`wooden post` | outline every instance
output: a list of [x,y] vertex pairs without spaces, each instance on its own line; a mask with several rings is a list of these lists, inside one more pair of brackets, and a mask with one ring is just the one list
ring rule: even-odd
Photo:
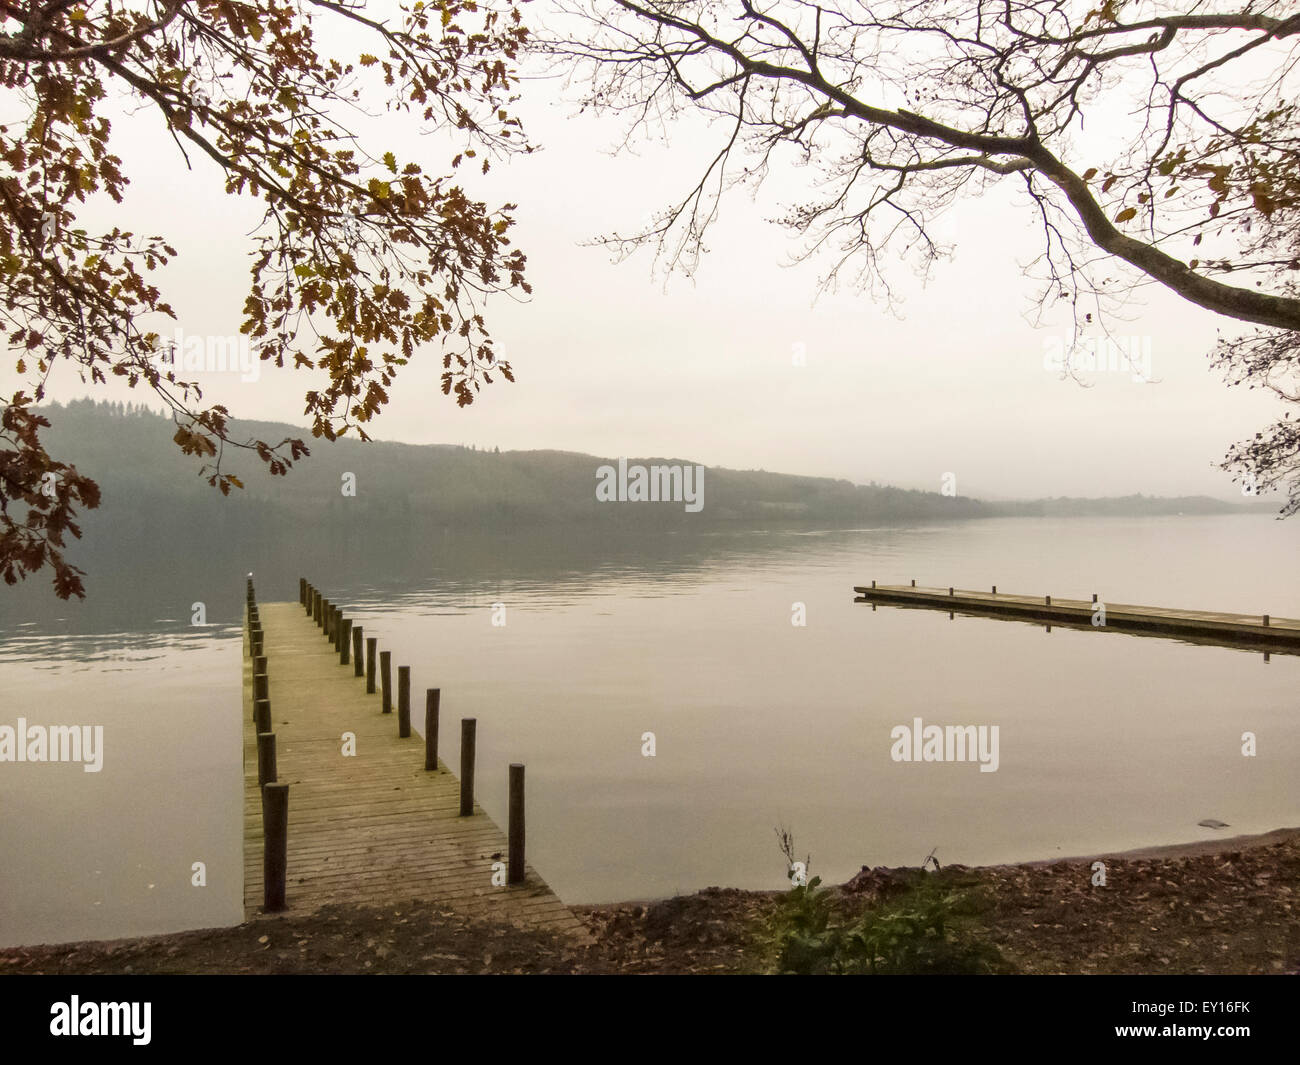
[[276,750],[275,733],[268,731],[258,733],[257,739],[258,755],[258,776],[259,786],[264,786],[268,783],[275,783],[277,779]]
[[260,699],[269,699],[269,683],[267,674],[253,674],[254,696],[254,702]]
[[509,767],[508,855],[508,866],[507,883],[512,884],[522,883],[525,878],[525,845],[524,764],[512,763]]
[[1051,604],[1051,598],[1048,594],[1045,598],[1045,604],[1048,606],[1052,605]]
[[264,636],[262,630],[259,628],[250,632],[250,655],[254,657],[262,656],[264,653]]
[[1096,593],[1092,593],[1092,603],[1095,604],[1098,602],[1098,597]]
[[997,589],[996,585],[992,585],[992,594],[996,595],[997,593]]
[[1270,627],[1270,615],[1264,613],[1263,618],[1263,627]]
[[381,711],[385,713],[392,713],[391,665],[391,651],[381,651],[380,656],[380,677]]
[[305,578],[300,577],[299,582],[300,604],[301,605],[305,604],[306,600],[306,582]]
[[438,740],[440,697],[440,689],[432,688],[426,690],[426,704],[424,736],[425,740],[425,769],[430,771],[438,769]]
[[258,734],[271,732],[270,702],[266,698],[254,702],[254,715],[255,727]]
[[354,676],[359,677],[364,676],[363,636],[362,626],[357,625],[352,630],[354,669]]
[[366,640],[366,694],[373,694],[376,690],[375,680],[376,676],[376,658],[377,638],[369,636]]
[[267,783],[261,790],[264,834],[264,909],[270,913],[285,910],[286,903],[288,783]]
[[474,772],[476,719],[472,718],[462,718],[460,762],[460,816],[473,816],[473,780]]
[[410,736],[410,666],[398,666],[398,709],[399,737],[406,738]]
[[267,674],[267,658],[264,656],[253,656],[253,674]]
[[954,595],[954,590],[952,586],[950,586],[949,589],[949,593],[950,597]]
[[320,625],[321,603],[321,596],[319,590],[314,590],[313,595],[312,609],[311,611],[313,620],[316,624]]
[[333,649],[337,654],[340,650],[340,643],[342,636],[342,630],[344,621],[344,617],[340,609],[336,609],[334,620],[333,630],[331,636],[331,641]]
[[339,644],[340,664],[345,666],[350,664],[350,652],[352,640],[352,623],[350,619],[345,618],[342,622]]
[[914,587],[916,586],[916,582],[914,578],[911,581],[911,586]]
[[308,582],[306,593],[306,601],[304,605],[305,612],[308,616],[312,615],[315,592],[314,587]]

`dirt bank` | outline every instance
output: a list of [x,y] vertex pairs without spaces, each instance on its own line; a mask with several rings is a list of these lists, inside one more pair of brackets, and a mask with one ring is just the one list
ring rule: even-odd
[[[260,916],[240,926],[134,939],[0,950],[0,973],[711,973],[772,971],[775,964],[772,923],[787,893],[711,888],[695,894],[655,902],[573,907],[594,936],[592,945],[455,916],[430,903],[410,903],[381,908],[334,906],[316,913]],[[942,875],[977,887],[983,902],[970,919],[976,933],[1000,951],[1011,970],[1024,973],[1300,973],[1300,828],[1128,852],[979,868],[946,867]],[[862,914],[888,901],[904,870],[865,869],[833,892],[837,907],[845,914]],[[1106,885],[1095,885],[1091,864],[1105,861]]]

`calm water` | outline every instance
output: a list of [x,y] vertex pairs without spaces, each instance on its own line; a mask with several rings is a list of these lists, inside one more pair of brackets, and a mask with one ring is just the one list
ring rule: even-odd
[[[837,882],[866,864],[918,864],[934,848],[941,863],[991,863],[1192,840],[1215,835],[1196,822],[1218,817],[1234,835],[1300,824],[1300,659],[1139,638],[854,604],[853,584],[904,581],[1147,604],[1300,616],[1300,523],[1238,515],[1212,518],[996,520],[916,528],[628,538],[607,542],[478,539],[367,545],[312,541],[250,555],[262,600],[296,598],[299,573],[313,579],[412,671],[414,689],[443,688],[444,759],[456,764],[459,716],[478,717],[478,791],[486,810],[504,824],[507,763],[527,763],[530,861],[567,902],[649,898],[716,884],[770,889],[787,883],[773,828],[787,825],[819,876]],[[230,558],[160,557],[139,571],[104,574],[94,603],[51,606],[43,593],[5,600],[0,668],[0,720],[105,725],[104,768],[0,763],[0,944],[105,937],[238,922],[242,881],[239,609],[244,561],[230,544]],[[894,763],[889,730],[916,717],[933,724],[999,725],[1000,769],[982,774],[974,763]],[[189,625],[192,601],[206,602],[208,628]],[[1241,756],[1241,732],[1257,733],[1258,756]],[[194,861],[206,863],[207,887],[191,886]],[[657,755],[642,757],[642,733],[655,732]],[[794,603],[805,604],[807,626],[791,625]],[[505,626],[493,626],[494,603],[505,604]]]

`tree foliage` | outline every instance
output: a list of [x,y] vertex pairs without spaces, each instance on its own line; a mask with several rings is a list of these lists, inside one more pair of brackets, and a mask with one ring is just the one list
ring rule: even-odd
[[[792,206],[778,219],[804,238],[804,255],[827,252],[833,263],[827,282],[843,277],[893,299],[880,263],[887,248],[914,257],[925,272],[948,250],[934,237],[936,218],[959,198],[1006,179],[1018,182],[1040,239],[1039,300],[1046,309],[1066,301],[1078,329],[1106,320],[1139,286],[1156,283],[1249,329],[1217,346],[1213,359],[1233,381],[1271,389],[1290,403],[1300,402],[1300,171],[1295,60],[1300,14],[1277,0],[1232,0],[1224,7],[1153,0],[1097,0],[1096,6],[1047,0],[572,0],[565,8],[577,29],[550,35],[546,47],[583,65],[587,106],[631,115],[631,134],[687,113],[706,115],[720,128],[715,152],[699,179],[643,232],[607,238],[620,253],[654,242],[673,267],[693,270],[724,191],[738,183],[760,184],[774,169],[802,165],[810,175],[808,199]],[[1300,508],[1300,434],[1289,410],[1271,432],[1229,452],[1225,464],[1268,490],[1289,482],[1288,514]]]
[[[0,37],[0,269],[4,324],[19,371],[31,384],[7,398],[0,426],[0,570],[10,584],[49,563],[58,596],[84,595],[81,572],[64,559],[65,534],[81,535],[73,515],[99,501],[95,484],[44,452],[39,431],[49,423],[31,412],[57,366],[68,364],[93,384],[115,377],[156,392],[174,414],[177,446],[204,461],[203,473],[223,494],[242,484],[220,466],[227,446],[254,451],[271,474],[282,475],[309,450],[303,440],[232,440],[225,406],[204,404],[200,387],[169,363],[161,325],[176,314],[151,275],[178,254],[165,238],[119,227],[92,233],[77,222],[94,197],[123,204],[131,168],[166,165],[160,159],[123,159],[114,152],[114,122],[155,120],[171,136],[178,171],[205,156],[224,178],[224,194],[258,201],[262,220],[251,236],[251,278],[240,327],[265,364],[312,371],[318,384],[304,396],[314,435],[331,439],[351,431],[360,436],[387,401],[398,371],[425,344],[442,345],[442,391],[464,406],[497,374],[513,381],[510,363],[496,358],[482,313],[482,301],[493,292],[528,291],[523,253],[511,246],[514,204],[493,209],[473,198],[459,178],[462,168],[487,171],[493,158],[530,149],[512,112],[515,59],[528,38],[516,0],[489,7],[474,0],[417,1],[386,21],[357,0],[0,0],[5,22]],[[342,120],[378,100],[450,136],[449,159],[434,172],[398,151],[368,152]],[[347,56],[328,55],[316,42],[319,22],[346,29]]]

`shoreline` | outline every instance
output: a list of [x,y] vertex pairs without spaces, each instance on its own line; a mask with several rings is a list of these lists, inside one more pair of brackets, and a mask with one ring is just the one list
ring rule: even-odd
[[1300,827],[1285,827],[1262,833],[1241,835],[1181,843],[1141,847],[1123,851],[1107,851],[1094,854],[969,867],[973,869],[1003,869],[1019,867],[1044,867],[1062,863],[1079,864],[1108,859],[1129,860],[1159,860],[1179,858],[1216,856],[1225,853],[1242,851],[1283,842],[1300,836]]
[[[501,973],[625,974],[630,973],[773,973],[772,928],[790,891],[711,887],[662,899],[568,906],[587,931],[584,938],[524,929],[487,917],[466,917],[440,911],[437,902],[395,899],[383,907],[339,902],[311,912],[258,913],[238,925],[141,936],[0,948],[0,975],[39,974]],[[934,875],[983,899],[971,918],[979,935],[1002,952],[1013,973],[1300,973],[1300,835],[1300,826],[1265,832],[1101,853],[986,866],[948,865]],[[865,868],[841,885],[825,885],[846,920],[887,903],[919,868]],[[1098,884],[1089,864],[1105,860],[1107,876]]]
[[[960,863],[951,863],[952,867],[975,871],[997,872],[1028,868],[1045,868],[1057,865],[1088,865],[1097,860],[1139,860],[1154,861],[1193,857],[1211,857],[1269,846],[1300,837],[1300,827],[1284,827],[1262,833],[1246,834],[1182,843],[1147,846],[1121,851],[1105,851],[1092,854],[967,866]],[[644,897],[603,902],[567,904],[572,911],[593,912],[640,906],[652,906],[698,893],[698,891],[672,896]],[[732,890],[756,896],[780,896],[788,889],[764,889],[722,888],[711,886],[700,891]],[[825,885],[829,887],[839,887],[843,885]]]

